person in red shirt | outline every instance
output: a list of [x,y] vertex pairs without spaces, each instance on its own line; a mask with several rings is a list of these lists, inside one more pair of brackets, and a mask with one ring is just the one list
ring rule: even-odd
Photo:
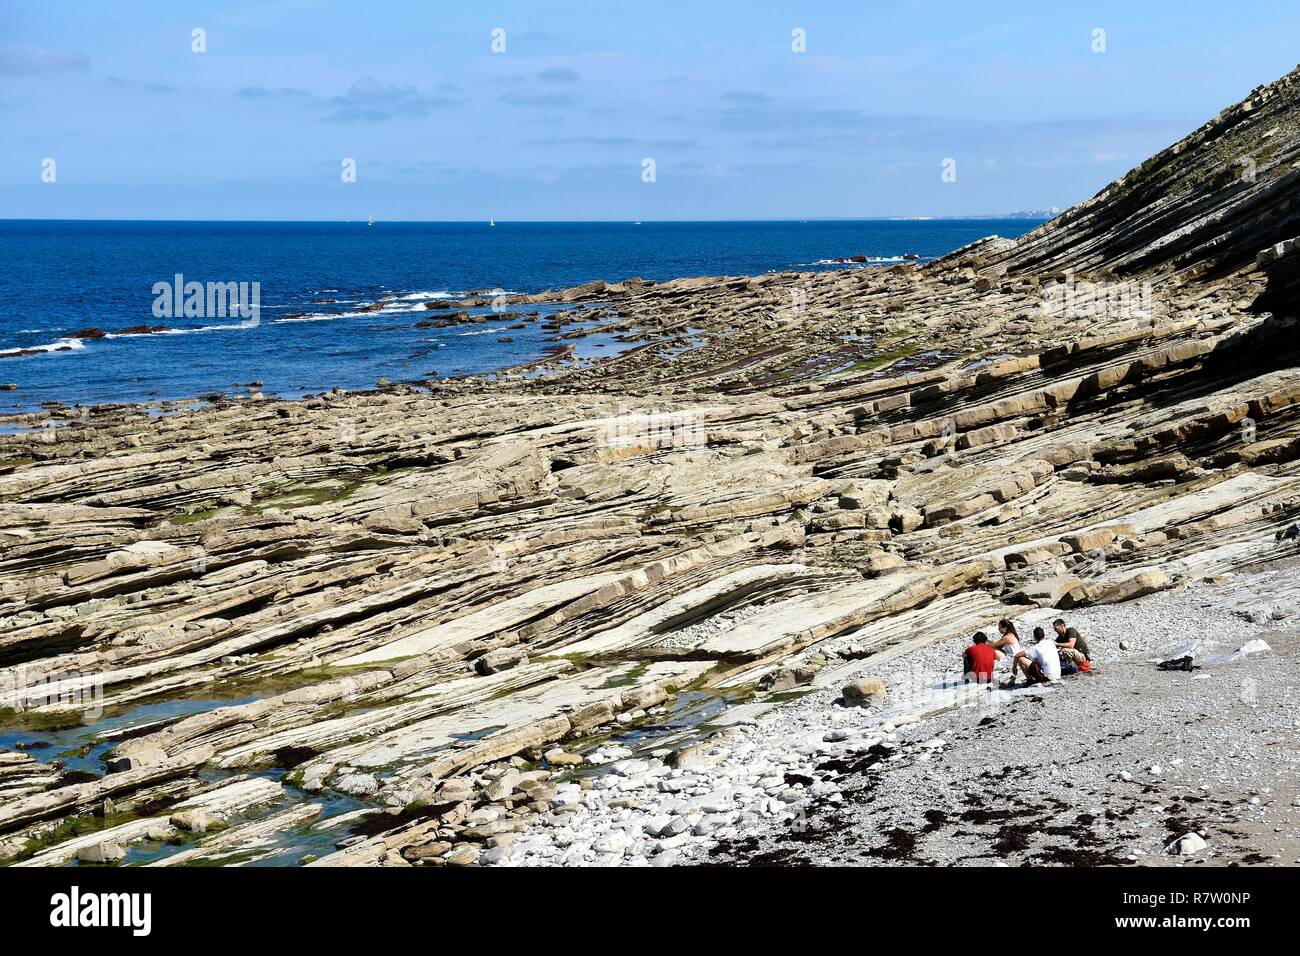
[[985,633],[979,632],[973,636],[972,643],[963,653],[963,669],[965,682],[987,683],[992,681],[993,668],[999,654],[988,643],[988,639]]

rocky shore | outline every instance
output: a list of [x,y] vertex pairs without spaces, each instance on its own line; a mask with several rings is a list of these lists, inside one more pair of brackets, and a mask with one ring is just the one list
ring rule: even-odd
[[[1208,862],[1294,861],[1294,845],[1265,835],[1295,822],[1277,803],[1294,768],[1294,689],[1268,677],[1294,664],[1292,564],[1300,549],[1300,343],[1296,303],[1300,74],[1289,73],[1097,195],[1013,243],[994,236],[926,265],[607,284],[509,298],[506,308],[562,304],[546,321],[637,343],[605,362],[573,363],[569,351],[499,376],[389,384],[371,393],[331,392],[291,403],[254,395],[199,404],[62,408],[3,420],[0,452],[0,860],[16,865],[286,862],[319,865],[750,862],[1151,862],[1182,827],[1208,843]],[[1044,694],[986,702],[983,688],[942,686],[959,639],[1005,615],[1039,623],[1064,611],[1087,625],[1107,659],[1100,672]],[[1175,642],[1164,621],[1209,634],[1196,653],[1225,656],[1188,675],[1156,674],[1147,658]],[[1210,687],[1256,682],[1244,710],[1209,707]],[[1023,745],[1040,721],[1062,744],[1055,764]],[[1254,594],[1261,621],[1234,616],[1231,600]],[[1257,637],[1271,650],[1231,657]]]
[[[854,706],[840,688],[862,683],[863,663],[844,664],[814,682],[795,703],[743,711],[706,743],[638,756],[606,747],[588,758],[609,761],[569,790],[575,799],[556,808],[484,858],[524,865],[695,864],[760,865],[1016,865],[1251,864],[1300,862],[1300,754],[1294,746],[1300,702],[1288,680],[1300,655],[1294,559],[1283,568],[1232,575],[1229,580],[1194,584],[1133,602],[1070,612],[1069,620],[1090,635],[1098,669],[1056,688],[1008,690],[956,685],[953,668],[968,640],[963,636],[866,666],[890,691],[879,707]],[[1185,652],[1204,662],[1195,672],[1161,672],[1153,664]],[[1050,621],[1056,611],[1018,615],[1022,631]],[[1206,844],[1185,845],[1189,833]]]

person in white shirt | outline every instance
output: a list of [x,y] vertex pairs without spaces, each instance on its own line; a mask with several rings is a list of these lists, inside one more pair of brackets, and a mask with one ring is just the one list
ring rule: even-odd
[[1009,663],[1014,661],[1015,657],[1022,649],[1014,622],[1008,619],[1001,619],[997,625],[999,636],[989,645],[998,652],[999,660],[1004,659]]
[[1028,684],[1043,683],[1061,680],[1060,657],[1054,642],[1047,639],[1044,629],[1036,626],[1033,633],[1036,642],[1028,648],[1018,652],[1012,662],[1012,678],[1005,686],[1014,686],[1017,674],[1023,670]]

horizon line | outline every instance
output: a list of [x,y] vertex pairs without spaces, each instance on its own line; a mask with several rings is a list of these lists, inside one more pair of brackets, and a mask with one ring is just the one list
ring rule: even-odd
[[[701,219],[672,218],[635,220],[625,218],[587,219],[375,219],[373,224],[497,224],[585,224],[742,223],[908,222],[942,221],[1049,220],[1065,210],[1049,213],[1037,211],[971,215],[854,216],[764,217]],[[367,219],[246,219],[228,218],[198,219],[95,217],[0,217],[0,223],[82,223],[159,223],[321,224],[334,223],[341,224],[368,223]]]

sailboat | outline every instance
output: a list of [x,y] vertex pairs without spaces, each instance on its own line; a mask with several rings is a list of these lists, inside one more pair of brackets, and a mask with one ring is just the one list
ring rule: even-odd
[[374,224],[374,219],[373,214],[369,214],[368,226],[373,226]]

